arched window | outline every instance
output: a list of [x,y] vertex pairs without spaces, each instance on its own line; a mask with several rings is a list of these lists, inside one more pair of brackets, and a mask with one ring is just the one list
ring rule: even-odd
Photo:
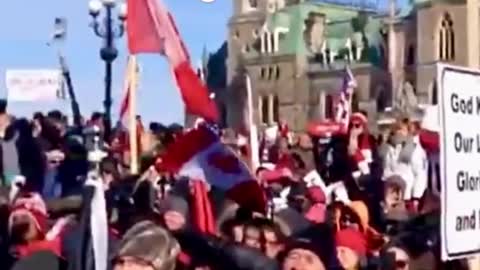
[[440,24],[439,35],[439,47],[438,45],[439,53],[439,59],[449,61],[454,60],[455,56],[455,36],[453,26],[453,22],[450,15],[447,13],[445,13],[442,19]]
[[262,123],[265,124],[269,124],[269,97],[267,96],[262,96],[260,100],[261,118]]
[[274,95],[273,98],[273,121],[277,123],[279,123],[280,117],[280,108],[279,99],[277,95]]
[[275,79],[277,79],[277,81],[280,77],[280,68],[278,65],[276,66]]

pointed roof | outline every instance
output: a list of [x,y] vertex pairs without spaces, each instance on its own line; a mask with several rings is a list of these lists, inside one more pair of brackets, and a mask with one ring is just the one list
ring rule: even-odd
[[209,51],[208,53],[207,47],[205,44],[203,47],[202,53],[201,64],[203,69],[206,69],[207,67],[210,56]]

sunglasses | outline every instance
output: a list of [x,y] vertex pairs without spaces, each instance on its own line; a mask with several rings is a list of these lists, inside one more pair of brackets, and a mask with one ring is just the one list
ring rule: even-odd
[[351,125],[355,128],[357,128],[357,129],[362,127],[363,126],[359,123],[354,123]]
[[407,267],[408,263],[408,261],[404,260],[396,260],[395,263],[395,267],[398,269],[403,269]]
[[58,165],[63,161],[59,160],[49,160],[49,164],[54,165]]

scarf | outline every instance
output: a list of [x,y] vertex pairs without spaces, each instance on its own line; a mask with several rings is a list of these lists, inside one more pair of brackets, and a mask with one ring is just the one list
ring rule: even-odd
[[417,144],[415,141],[414,137],[409,136],[406,140],[402,145],[402,146],[401,150],[399,154],[398,161],[404,163],[410,163],[414,152],[417,146]]

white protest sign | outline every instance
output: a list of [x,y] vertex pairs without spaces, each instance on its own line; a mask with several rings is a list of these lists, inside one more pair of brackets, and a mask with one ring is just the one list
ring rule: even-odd
[[38,69],[40,70],[7,70],[6,75],[7,99],[10,101],[55,101],[61,99],[65,99],[66,97],[63,80],[63,76],[60,70]]
[[450,260],[472,256],[480,253],[480,71],[440,64],[437,67],[437,83],[440,102],[439,106],[441,127],[440,136],[441,153],[440,157],[442,185],[442,205],[441,218],[442,260]]

